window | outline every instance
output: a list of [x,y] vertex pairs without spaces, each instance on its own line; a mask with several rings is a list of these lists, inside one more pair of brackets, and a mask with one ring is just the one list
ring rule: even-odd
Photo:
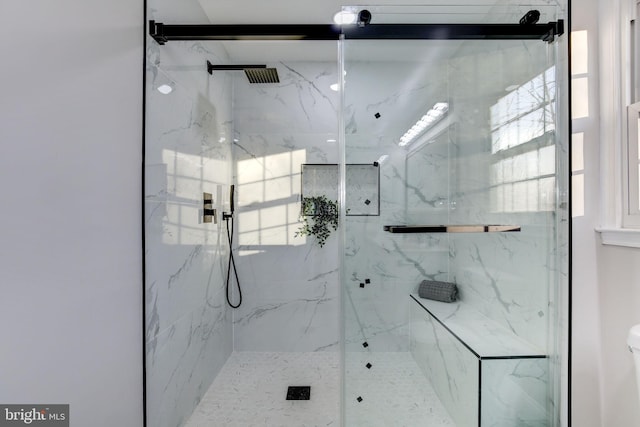
[[555,114],[553,110],[555,97],[555,67],[551,67],[502,98],[491,107],[492,153],[494,158],[491,177],[491,206],[493,212],[533,212],[554,210],[555,202]]
[[626,113],[622,118],[623,139],[624,143],[622,149],[622,169],[624,173],[622,179],[622,227],[627,228],[640,228],[640,195],[639,170],[640,164],[639,160],[640,96],[640,27],[637,21],[637,5],[635,0],[631,0],[627,3],[629,7],[626,12],[628,16],[626,20],[628,24],[626,37],[629,43],[621,43],[623,50],[623,55],[629,60],[625,61],[628,65],[622,74],[627,76],[623,81],[628,82],[622,95],[623,109]]
[[633,247],[640,247],[640,194],[638,150],[638,142],[640,110],[640,25],[636,0],[615,0],[613,5],[618,6],[602,10],[600,33],[600,112],[599,117],[601,141],[600,153],[601,205],[602,213],[600,230],[603,244],[608,244]]
[[627,142],[626,153],[626,184],[624,202],[623,226],[633,228],[640,228],[640,186],[639,177],[640,159],[639,155],[640,135],[640,103],[635,103],[627,107],[627,125],[628,129],[626,141]]

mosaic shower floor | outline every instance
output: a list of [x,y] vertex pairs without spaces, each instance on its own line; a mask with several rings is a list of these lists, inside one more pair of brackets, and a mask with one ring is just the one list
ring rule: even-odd
[[[238,352],[232,354],[184,427],[316,427],[325,426],[340,427],[340,365],[338,352],[292,353]],[[346,412],[350,427],[446,427],[455,426],[427,381],[409,353],[348,353],[347,358],[347,375],[351,377],[346,392]],[[311,400],[286,401],[287,386],[300,386],[311,385]]]

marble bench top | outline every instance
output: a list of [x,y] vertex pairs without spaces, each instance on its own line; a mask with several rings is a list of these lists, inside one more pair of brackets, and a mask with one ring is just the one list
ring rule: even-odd
[[470,350],[480,358],[511,358],[534,357],[547,357],[542,350],[521,338],[497,322],[489,318],[478,311],[461,302],[447,303],[420,298],[418,294],[411,294],[411,298],[440,323]]

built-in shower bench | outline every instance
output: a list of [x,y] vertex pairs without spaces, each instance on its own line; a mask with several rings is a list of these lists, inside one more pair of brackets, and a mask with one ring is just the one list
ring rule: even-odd
[[416,294],[411,294],[411,351],[415,360],[432,383],[439,397],[458,426],[514,426],[523,422],[527,425],[547,425],[547,412],[546,408],[548,359],[544,351],[516,335],[504,326],[486,316],[463,302],[445,303],[421,298]]
[[453,335],[466,348],[480,358],[534,357],[546,357],[543,351],[515,334],[507,328],[464,303],[459,301],[451,303],[447,303],[420,298],[417,294],[411,294],[411,298],[427,313]]

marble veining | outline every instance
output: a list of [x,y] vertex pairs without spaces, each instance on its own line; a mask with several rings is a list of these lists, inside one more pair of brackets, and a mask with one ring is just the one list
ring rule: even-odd
[[[192,68],[183,64],[203,63],[210,58],[224,58],[225,51],[206,48],[200,43],[176,42],[159,49],[155,43],[149,43],[150,59],[147,74],[147,135],[145,156],[146,310],[146,369],[147,413],[149,424],[155,427],[175,427],[184,423],[232,351],[232,317],[224,296],[224,263],[229,253],[221,224],[201,224],[202,192],[213,193],[215,208],[221,211],[227,206],[223,188],[231,183],[231,101],[230,80],[221,77],[207,85],[202,67]],[[175,87],[172,93],[163,96],[156,89],[158,85],[170,83]]]
[[[337,67],[334,63],[280,62],[275,64],[280,76],[280,83],[272,85],[250,85],[242,76],[234,81],[234,169],[237,194],[236,205],[236,241],[238,245],[236,261],[243,289],[244,303],[234,314],[235,351],[336,351],[340,334],[339,318],[335,315],[339,310],[339,241],[335,232],[321,249],[312,237],[294,237],[299,227],[300,199],[302,192],[302,163],[338,164],[337,129],[338,94],[328,87],[337,80]],[[332,186],[335,194],[332,198],[337,199],[337,183]]]
[[[344,267],[346,348],[355,353],[370,351],[411,351],[450,412],[462,413],[456,420],[458,425],[477,426],[479,410],[477,396],[480,379],[479,359],[439,325],[428,319],[415,322],[406,313],[417,310],[407,302],[422,279],[455,281],[464,307],[479,315],[474,320],[461,311],[456,316],[483,328],[473,330],[470,336],[490,337],[488,346],[470,339],[484,356],[547,354],[555,352],[552,325],[559,284],[556,270],[562,250],[554,248],[560,227],[555,216],[566,214],[564,207],[554,205],[555,190],[553,183],[524,174],[519,155],[530,150],[538,157],[550,143],[555,128],[543,106],[540,114],[521,118],[522,132],[515,137],[491,112],[508,94],[503,89],[514,83],[532,92],[538,89],[530,82],[543,74],[552,88],[544,43],[511,40],[489,43],[475,41],[434,44],[435,51],[429,61],[394,61],[393,66],[359,60],[364,52],[349,53],[357,44],[345,48],[347,78],[345,128],[347,163],[364,163],[386,154],[381,167],[381,217],[346,218]],[[487,395],[497,396],[483,415],[496,411],[504,414],[509,389],[514,396],[536,396],[528,407],[512,406],[523,411],[519,421],[507,415],[505,425],[524,422],[535,424],[547,415],[546,406],[535,403],[545,401],[549,359],[541,359],[542,368],[529,367],[535,380],[518,381],[512,367],[490,367],[481,375],[491,375],[496,383],[487,382]],[[518,224],[522,232],[490,235],[391,235],[382,231],[383,224]],[[449,117],[441,129],[399,150],[398,139],[436,102],[449,102]],[[494,137],[511,138],[508,150],[497,146]],[[537,170],[562,174],[553,164],[550,172],[542,162]],[[358,287],[361,278],[371,278],[372,286]],[[360,339],[372,340],[367,350],[362,350]],[[409,53],[415,47],[409,43],[402,47]],[[447,45],[455,55],[445,55]]]

